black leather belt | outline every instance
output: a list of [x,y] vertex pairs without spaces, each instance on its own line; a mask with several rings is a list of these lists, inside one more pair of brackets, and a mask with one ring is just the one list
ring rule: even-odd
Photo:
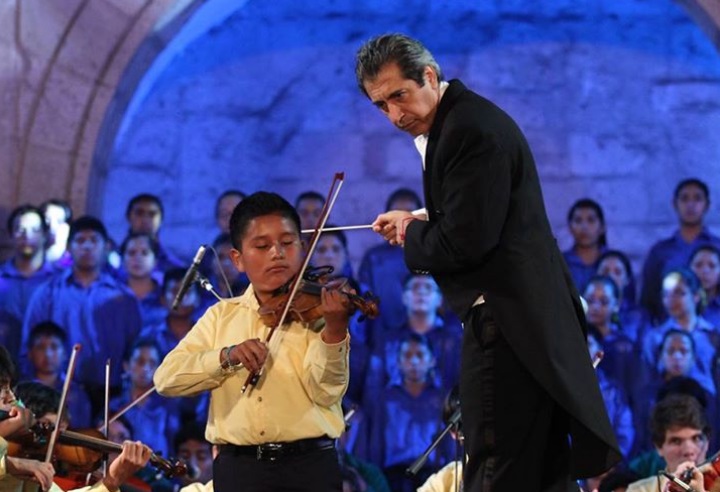
[[302,455],[312,452],[326,450],[335,448],[335,440],[328,437],[317,437],[288,442],[272,443],[268,443],[257,445],[237,445],[227,444],[219,446],[221,453],[236,455],[244,455],[255,456],[257,460],[266,461],[274,461],[288,457]]

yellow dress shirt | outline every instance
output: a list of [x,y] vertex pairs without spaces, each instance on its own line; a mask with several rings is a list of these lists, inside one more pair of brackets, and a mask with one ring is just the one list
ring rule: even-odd
[[206,312],[192,329],[166,357],[155,372],[154,382],[159,393],[166,396],[191,396],[207,390],[211,391],[210,408],[205,438],[215,444],[255,445],[272,442],[286,442],[326,435],[332,438],[338,438],[344,429],[341,400],[347,388],[349,377],[349,336],[339,343],[327,345],[321,338],[322,321],[314,326],[293,322],[277,329],[269,344],[269,353],[259,385],[242,394],[241,389],[249,374],[248,369],[235,367],[225,371],[220,364],[220,352],[225,347],[256,338],[264,341],[269,330],[258,315],[259,305],[251,285],[242,296],[217,303]]
[[[17,478],[7,474],[6,459],[8,445],[6,440],[0,437],[0,492],[37,492],[41,490],[37,483],[26,481],[22,481]],[[83,487],[78,489],[74,489],[69,492],[110,492],[108,488],[100,482],[92,486]],[[49,488],[49,492],[64,492],[61,488],[54,484]]]

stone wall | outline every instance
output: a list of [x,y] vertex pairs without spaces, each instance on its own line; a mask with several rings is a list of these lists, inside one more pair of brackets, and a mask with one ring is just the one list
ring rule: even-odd
[[[101,212],[117,235],[124,232],[123,212],[127,198],[140,191],[155,191],[165,199],[168,211],[163,240],[185,257],[213,237],[212,209],[215,196],[227,188],[276,190],[291,199],[305,189],[325,190],[334,171],[345,170],[348,178],[331,221],[342,224],[365,224],[381,211],[388,193],[401,185],[421,190],[419,160],[410,138],[395,131],[356,89],[353,73],[353,54],[362,41],[380,32],[401,31],[422,38],[434,53],[449,78],[458,78],[511,113],[527,134],[538,162],[548,210],[562,247],[571,245],[564,222],[567,209],[575,199],[588,195],[605,205],[611,246],[627,250],[638,263],[653,239],[669,235],[675,225],[670,196],[677,180],[695,175],[709,182],[716,195],[720,196],[720,57],[710,41],[682,8],[670,1],[451,2],[322,1],[309,4],[280,0],[272,2],[251,2],[177,55],[133,114],[129,114],[110,157]],[[364,248],[378,240],[369,233],[351,233],[352,256],[356,262]],[[710,223],[720,225],[720,207],[713,205]]]
[[[425,40],[450,77],[458,77],[506,109],[525,130],[535,152],[551,219],[562,247],[570,246],[564,218],[571,201],[582,196],[594,197],[605,205],[611,245],[628,250],[638,262],[653,239],[669,234],[675,224],[669,197],[677,180],[692,175],[708,180],[718,203],[720,102],[719,13],[715,0],[637,0],[522,2],[516,0],[460,1],[253,1],[229,4],[224,0],[62,0],[0,1],[0,177],[0,225],[17,204],[58,197],[70,200],[77,212],[100,214],[118,240],[124,233],[123,213],[127,199],[137,192],[152,191],[164,197],[168,210],[163,239],[177,253],[188,257],[199,243],[213,240],[212,207],[215,196],[225,188],[277,190],[291,199],[304,189],[325,190],[334,171],[345,170],[348,178],[331,221],[344,224],[367,223],[381,210],[388,192],[401,185],[420,190],[419,161],[409,138],[394,131],[355,89],[352,55],[363,39],[384,31],[403,31]],[[155,57],[177,45],[174,34],[200,6],[239,10],[181,49],[158,76],[145,74]],[[377,240],[370,233],[351,234],[352,255],[356,262],[364,248]],[[709,223],[720,229],[720,207],[713,203]],[[128,104],[141,81],[150,89]],[[8,246],[3,230],[0,246]]]

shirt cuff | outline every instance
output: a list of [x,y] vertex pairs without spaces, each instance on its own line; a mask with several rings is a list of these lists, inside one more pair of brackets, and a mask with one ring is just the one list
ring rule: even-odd
[[330,345],[320,338],[321,354],[329,361],[336,361],[343,360],[346,356],[349,348],[350,336],[349,331],[344,340]]
[[220,360],[221,353],[224,347],[219,349],[210,351],[203,354],[201,361],[201,365],[204,372],[208,374],[211,378],[219,380],[223,379],[226,376],[235,371],[232,367],[225,369],[222,368]]

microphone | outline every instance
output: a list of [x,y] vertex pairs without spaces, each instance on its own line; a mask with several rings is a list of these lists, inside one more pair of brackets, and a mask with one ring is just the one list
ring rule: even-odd
[[196,254],[191,265],[186,272],[182,280],[180,288],[172,303],[171,310],[176,310],[178,306],[187,292],[190,286],[194,281],[201,262],[207,249],[205,245],[201,245]]

